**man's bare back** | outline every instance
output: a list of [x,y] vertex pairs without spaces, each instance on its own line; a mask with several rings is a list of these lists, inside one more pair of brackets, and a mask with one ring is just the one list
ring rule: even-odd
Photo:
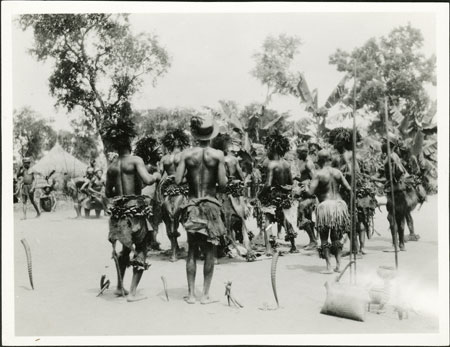
[[266,186],[279,186],[292,185],[293,181],[291,172],[290,165],[285,159],[281,159],[277,160],[271,160],[268,165],[267,169],[268,173]]
[[164,171],[168,176],[173,175],[175,175],[176,171],[176,167],[177,167],[180,161],[181,157],[181,153],[172,153],[166,155],[162,157],[161,162],[162,168],[161,172],[163,175]]
[[107,171],[106,190],[106,196],[110,197],[128,195],[140,195],[142,190],[142,181],[146,184],[152,184],[155,180],[154,176],[149,174],[142,159],[137,156],[127,155],[125,156],[121,156],[114,161],[109,167]]
[[341,172],[337,169],[328,166],[321,169],[317,171],[316,175],[311,184],[311,189],[317,197],[320,202],[327,200],[340,200],[341,198],[339,193],[339,189],[340,185],[344,185],[350,191],[350,187],[348,183]]
[[223,152],[221,151],[210,148],[195,147],[185,150],[181,155],[181,159],[176,171],[176,183],[180,184],[185,174],[189,187],[189,196],[193,198],[209,197],[215,197],[217,190],[217,183],[221,186],[225,186],[226,184],[225,162]]

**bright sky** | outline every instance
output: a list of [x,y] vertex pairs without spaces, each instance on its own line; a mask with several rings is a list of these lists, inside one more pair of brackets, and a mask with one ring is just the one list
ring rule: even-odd
[[[265,88],[249,74],[254,65],[251,55],[260,48],[265,37],[282,33],[299,36],[303,43],[300,49],[300,54],[293,69],[304,73],[311,90],[315,88],[319,89],[319,104],[321,106],[343,75],[328,63],[329,56],[338,48],[349,50],[361,45],[370,38],[386,35],[395,27],[409,23],[421,30],[425,40],[423,50],[427,57],[436,52],[435,14],[417,13],[335,13],[290,13],[286,14],[134,14],[129,17],[135,32],[151,32],[158,35],[161,43],[169,52],[172,58],[172,66],[167,74],[153,88],[149,82],[134,99],[133,108],[140,109],[163,107],[185,107],[218,106],[218,100],[234,100],[242,107],[252,102],[263,102],[265,95]],[[23,32],[14,24],[13,31],[13,105],[15,109],[29,106],[44,116],[53,118],[55,129],[68,128],[69,116],[64,109],[57,111],[53,106],[55,101],[49,94],[48,81],[52,68],[50,63],[38,62],[26,52],[32,45],[32,32]],[[274,97],[269,106],[281,112],[288,111],[295,116],[304,116],[303,106],[294,97]]]

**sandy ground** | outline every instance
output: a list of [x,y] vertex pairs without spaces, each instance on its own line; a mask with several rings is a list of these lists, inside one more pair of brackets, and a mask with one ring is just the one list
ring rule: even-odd
[[[233,259],[220,259],[215,271],[211,292],[220,302],[209,305],[188,305],[182,300],[187,291],[184,259],[172,264],[164,255],[152,256],[152,266],[144,275],[140,285],[140,292],[149,297],[145,301],[130,303],[113,295],[111,288],[98,298],[100,275],[105,274],[115,284],[116,274],[107,237],[108,229],[106,216],[98,220],[73,219],[74,211],[64,207],[55,213],[45,213],[38,219],[20,220],[20,203],[15,208],[15,237],[14,248],[16,336],[152,335],[203,334],[277,334],[330,333],[433,333],[439,330],[435,299],[438,290],[437,226],[437,197],[432,195],[422,209],[413,213],[417,231],[421,236],[420,242],[407,242],[407,251],[399,254],[400,280],[407,284],[402,287],[403,299],[411,302],[415,311],[410,313],[408,320],[400,320],[391,305],[384,314],[367,313],[365,323],[319,314],[326,296],[325,281],[333,281],[336,276],[319,274],[325,265],[315,251],[279,257],[277,276],[278,295],[281,307],[277,310],[261,310],[264,306],[275,307],[270,278],[270,258],[251,263]],[[376,278],[375,271],[379,265],[394,265],[394,254],[381,251],[391,245],[384,206],[381,212],[376,213],[375,224],[380,236],[375,235],[367,244],[368,254],[357,263],[358,284],[365,285]],[[31,290],[28,279],[25,253],[20,241],[23,237],[27,239],[32,253],[35,290]],[[223,283],[233,281],[232,293],[245,306],[241,309],[227,306]],[[196,295],[200,295],[202,282],[202,262],[198,262]],[[169,245],[163,225],[158,236],[164,249]],[[165,275],[168,285],[170,302],[165,299],[161,277]],[[301,231],[297,240],[299,247],[307,244],[307,235]],[[128,270],[124,283],[129,286],[131,275]],[[185,246],[186,236],[182,230],[181,246]],[[340,281],[349,282],[347,273]],[[30,210],[29,216],[35,216]]]

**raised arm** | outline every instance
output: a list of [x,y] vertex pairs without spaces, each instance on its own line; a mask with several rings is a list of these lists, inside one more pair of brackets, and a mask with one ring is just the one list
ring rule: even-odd
[[176,184],[181,184],[185,175],[186,167],[185,160],[186,156],[184,151],[180,155],[180,160],[178,165],[176,169],[175,180]]

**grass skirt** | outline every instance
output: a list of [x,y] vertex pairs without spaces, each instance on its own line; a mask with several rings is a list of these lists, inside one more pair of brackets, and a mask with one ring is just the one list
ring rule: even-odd
[[[347,204],[342,200],[325,200],[318,205],[316,211],[316,221],[317,229],[320,235],[321,241],[321,246],[318,248],[319,254],[323,259],[324,255],[324,248],[330,248],[331,253],[335,255],[337,251],[342,249],[343,246],[342,241],[343,235],[349,230],[350,222]],[[332,243],[328,242],[329,238]]]

